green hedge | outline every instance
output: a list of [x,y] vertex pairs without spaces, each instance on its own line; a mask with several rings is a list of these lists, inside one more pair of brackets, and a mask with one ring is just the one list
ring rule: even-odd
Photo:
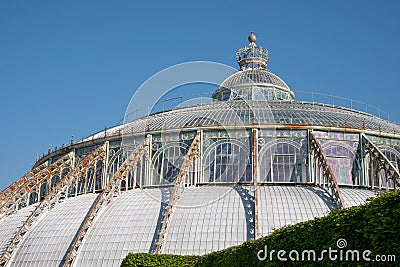
[[137,253],[135,254],[129,253],[126,257],[122,262],[121,267],[144,266],[148,267],[153,266],[194,266],[199,266],[201,256],[186,256],[174,255],[162,254],[156,255],[145,253]]
[[[319,264],[313,261],[301,261],[301,252],[305,250],[314,250],[318,259],[322,251],[331,249],[343,251],[343,260],[339,261],[340,252],[336,252],[339,260],[331,261],[326,253],[321,263],[325,266],[382,266],[375,262],[366,262],[362,260],[362,253],[366,250],[373,251],[368,257],[373,260],[376,255],[395,255],[398,267],[400,264],[400,192],[390,192],[372,199],[367,205],[340,210],[334,210],[328,216],[301,223],[276,230],[268,236],[254,241],[248,241],[241,245],[229,248],[200,257],[194,256],[155,255],[147,254],[129,254],[124,260],[121,266],[202,266],[206,267],[243,266],[311,266]],[[276,251],[271,262],[269,258],[261,262],[256,255],[261,250],[265,250],[265,245],[269,254],[272,249]],[[356,250],[360,252],[360,261],[345,261],[346,250]],[[288,254],[292,249],[299,252],[300,261],[290,261]],[[288,261],[278,261],[276,253],[280,250],[285,250]],[[347,240],[347,246],[341,249],[336,246],[339,239]],[[397,264],[385,262],[385,266]]]

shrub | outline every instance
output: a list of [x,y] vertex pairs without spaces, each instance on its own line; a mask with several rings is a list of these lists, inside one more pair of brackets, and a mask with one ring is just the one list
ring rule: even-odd
[[186,256],[163,254],[159,254],[157,255],[145,253],[137,253],[135,254],[129,253],[121,263],[121,267],[136,267],[165,266],[188,266],[186,267],[193,266],[199,266],[200,262],[200,256]]
[[[366,250],[373,251],[369,258],[373,260],[376,255],[395,255],[398,263],[400,260],[400,191],[393,191],[374,198],[366,205],[340,210],[334,210],[327,216],[285,227],[277,230],[268,236],[233,247],[201,256],[185,256],[138,254],[129,254],[121,266],[197,266],[208,267],[241,266],[303,266],[321,264],[325,266],[368,266],[372,266],[377,263],[362,261],[362,252]],[[345,261],[345,254],[342,261],[331,261],[326,253],[322,262],[306,261],[279,261],[277,257],[277,251],[283,250],[287,253],[284,257],[288,258],[288,253],[293,250],[299,251],[301,260],[301,252],[305,250],[315,250],[317,259],[320,257],[322,250],[328,250],[330,246],[333,250],[342,250],[344,254],[348,249],[360,251],[360,261]],[[272,249],[276,251],[272,261],[268,259],[260,261],[256,254],[261,250],[265,250],[266,245],[269,253]],[[347,246],[341,249],[336,246],[339,239],[347,240]]]

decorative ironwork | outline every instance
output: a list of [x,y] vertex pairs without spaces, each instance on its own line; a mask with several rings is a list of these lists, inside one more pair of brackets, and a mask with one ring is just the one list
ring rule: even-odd
[[265,69],[267,65],[269,58],[269,53],[267,49],[256,45],[255,43],[256,39],[256,37],[252,31],[249,37],[250,44],[249,45],[239,49],[236,54],[236,57],[239,65],[242,70],[244,70],[250,68],[256,68]]
[[31,193],[39,188],[41,184],[47,183],[52,180],[53,175],[61,174],[62,170],[67,167],[70,167],[72,163],[71,153],[69,153],[64,156],[53,163],[40,169],[41,170],[37,172],[38,167],[33,170],[25,175],[15,183],[12,185],[12,189],[4,200],[2,205],[0,209],[0,220],[21,207],[27,206],[29,201],[29,197],[30,193]]
[[170,221],[173,209],[180,197],[182,189],[182,182],[187,175],[194,160],[198,153],[200,145],[200,131],[198,131],[185,157],[177,177],[165,212],[161,230],[160,231],[158,240],[157,245],[155,250],[155,254],[159,253],[165,241],[165,237],[169,221]]
[[3,205],[5,200],[12,197],[12,195],[16,192],[17,188],[21,187],[26,182],[31,179],[34,175],[38,173],[47,167],[47,162],[45,162],[28,172],[19,179],[13,183],[1,192],[0,195],[1,205]]
[[[377,162],[377,170],[379,174],[382,169],[385,173],[387,183],[390,179],[393,183],[394,189],[400,189],[400,175],[399,171],[380,149],[368,138],[363,134],[361,134],[361,140],[364,157],[367,153],[370,157],[371,162]],[[388,184],[386,184],[386,188],[389,188]],[[374,187],[373,183],[371,186]]]
[[88,169],[94,165],[95,167],[99,160],[104,160],[105,154],[104,146],[100,146],[83,159],[79,164],[60,180],[57,184],[49,193],[45,198],[31,213],[10,241],[4,250],[0,258],[0,266],[6,266],[14,253],[32,227],[45,212],[54,208],[61,199],[68,196],[68,189],[82,174],[86,174]]
[[97,197],[94,203],[91,207],[73,240],[71,243],[72,244],[66,254],[65,262],[63,266],[73,266],[74,261],[78,254],[79,249],[83,242],[85,236],[89,229],[92,225],[94,220],[99,214],[103,207],[112,201],[114,194],[119,191],[121,181],[127,177],[132,169],[136,164],[148,150],[148,140],[146,137],[142,142],[138,144],[114,174],[110,180],[107,185]]
[[317,167],[321,176],[322,174],[323,181],[315,179],[316,184],[324,188],[325,187],[327,188],[329,193],[333,200],[338,206],[340,208],[345,208],[345,204],[339,188],[338,184],[331,167],[323,150],[321,145],[311,129],[309,132],[311,153],[312,153],[314,161],[314,176],[316,174]]

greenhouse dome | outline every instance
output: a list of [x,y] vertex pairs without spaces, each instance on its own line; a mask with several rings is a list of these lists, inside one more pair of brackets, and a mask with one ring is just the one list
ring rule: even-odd
[[269,59],[269,51],[255,44],[256,39],[253,33],[249,37],[249,44],[237,52],[236,56],[240,69],[222,82],[214,93],[212,102],[180,107],[153,113],[91,135],[87,138],[43,155],[26,174],[1,192],[0,230],[1,266],[117,266],[129,252],[137,252],[190,255],[200,255],[232,246],[267,235],[277,228],[326,215],[329,211],[363,204],[370,197],[390,189],[399,188],[400,140],[400,126],[367,113],[336,105],[295,100],[295,94],[281,78],[266,69]]

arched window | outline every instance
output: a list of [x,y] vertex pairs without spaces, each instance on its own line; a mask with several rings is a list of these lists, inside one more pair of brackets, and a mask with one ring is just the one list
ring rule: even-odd
[[326,156],[329,164],[331,167],[338,184],[345,185],[353,185],[352,172],[352,168],[355,157],[355,152],[353,148],[349,145],[345,143],[341,142],[328,142],[322,145],[322,146]]
[[306,178],[307,174],[307,158],[305,153],[300,149],[302,148],[301,141],[297,142],[290,139],[284,139],[280,140],[273,140],[264,144],[260,150],[259,163],[260,182],[287,182],[300,183],[309,182]]
[[103,188],[102,181],[102,174],[103,162],[104,161],[100,160],[97,162],[96,169],[96,175],[95,188],[96,192],[97,190],[101,190]]
[[31,205],[38,202],[38,193],[35,191],[34,191],[30,193],[29,198],[29,205]]
[[57,187],[56,186],[59,182],[60,181],[60,177],[58,175],[54,175],[51,180],[51,188]]
[[220,139],[213,143],[206,149],[203,160],[204,182],[209,183],[227,183],[250,182],[252,181],[251,165],[249,147],[240,141],[235,139]]
[[153,179],[149,183],[150,185],[167,184],[173,184],[178,175],[183,162],[185,156],[190,146],[190,145],[184,142],[172,142],[166,144],[157,150],[152,159]]
[[93,192],[94,188],[94,176],[95,172],[93,167],[92,167],[87,171],[86,192]]
[[49,187],[47,183],[45,183],[41,185],[40,188],[40,201],[41,201],[47,196],[49,191]]

